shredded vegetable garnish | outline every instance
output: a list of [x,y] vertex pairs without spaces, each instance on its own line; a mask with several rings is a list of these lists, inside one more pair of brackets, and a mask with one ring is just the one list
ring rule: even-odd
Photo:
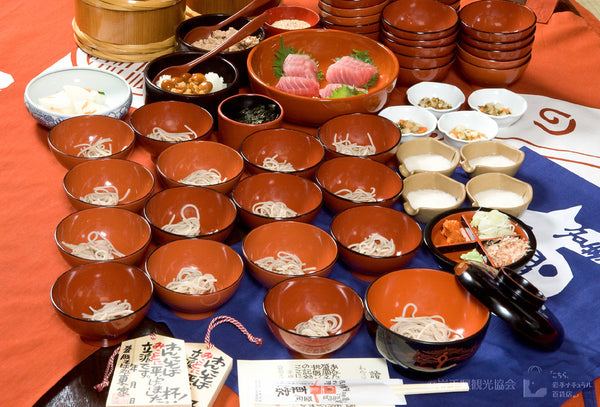
[[477,231],[480,238],[486,238],[501,237],[513,234],[514,232],[514,226],[507,215],[495,209],[490,211],[477,211],[473,216],[471,222],[471,226],[477,228]]

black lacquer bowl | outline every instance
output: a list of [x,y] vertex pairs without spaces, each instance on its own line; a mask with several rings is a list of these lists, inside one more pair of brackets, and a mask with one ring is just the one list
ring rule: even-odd
[[[491,313],[483,304],[463,287],[453,274],[433,269],[403,269],[386,274],[373,281],[367,289],[364,299],[366,311],[365,316],[368,330],[382,356],[404,375],[427,379],[438,377],[468,361],[476,353],[486,334],[489,324]],[[461,333],[464,338],[438,342],[411,338],[392,331],[393,319],[402,315],[407,303],[416,305],[415,317],[441,315],[448,327]],[[413,308],[409,308],[408,315],[412,315]]]

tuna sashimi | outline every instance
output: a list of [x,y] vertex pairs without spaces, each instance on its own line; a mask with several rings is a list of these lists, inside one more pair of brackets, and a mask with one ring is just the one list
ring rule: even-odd
[[319,83],[316,79],[312,79],[303,77],[283,76],[279,80],[275,87],[281,91],[301,96],[315,97],[319,97]]
[[328,68],[326,74],[326,80],[330,83],[340,83],[360,87],[366,86],[377,72],[377,68],[370,64],[349,56],[343,56]]
[[283,72],[284,76],[297,77],[303,77],[317,80],[318,68],[316,63],[309,55],[303,54],[288,54],[283,63]]

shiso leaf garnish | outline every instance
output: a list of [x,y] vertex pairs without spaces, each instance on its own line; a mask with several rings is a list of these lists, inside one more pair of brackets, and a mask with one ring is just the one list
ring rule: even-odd
[[356,87],[349,85],[344,84],[339,87],[333,90],[331,95],[332,96],[328,97],[332,99],[337,98],[349,97],[368,93],[366,91],[357,89]]
[[[275,52],[274,56],[275,56],[272,60],[274,64],[272,68],[275,76],[278,78],[284,77],[283,64],[286,58],[290,54],[305,54],[305,52],[301,50],[297,50],[291,46],[287,47],[285,44],[282,36],[280,36],[280,45],[279,49]],[[317,79],[320,80],[323,78],[323,72],[319,69],[317,73]],[[318,62],[311,55],[311,59],[315,62],[318,68]]]

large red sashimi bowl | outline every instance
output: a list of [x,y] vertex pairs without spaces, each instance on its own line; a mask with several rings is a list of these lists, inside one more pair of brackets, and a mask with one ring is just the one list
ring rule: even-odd
[[[394,87],[398,73],[399,66],[394,54],[385,46],[367,37],[349,32],[334,30],[312,29],[288,32],[263,41],[250,52],[247,63],[250,83],[253,91],[266,95],[278,101],[283,107],[285,120],[296,123],[315,126],[319,125],[331,118],[343,114],[356,112],[367,113],[375,113],[382,109]],[[280,49],[282,41],[286,47],[292,47],[313,57],[319,64],[319,69],[325,74],[329,66],[338,58],[350,55],[354,50],[367,51],[374,64],[378,69],[378,78],[374,85],[370,87],[367,94],[333,99],[328,99],[299,96],[278,90],[275,86],[278,80],[273,71],[275,52]],[[322,88],[328,83],[323,78],[318,86]]]

